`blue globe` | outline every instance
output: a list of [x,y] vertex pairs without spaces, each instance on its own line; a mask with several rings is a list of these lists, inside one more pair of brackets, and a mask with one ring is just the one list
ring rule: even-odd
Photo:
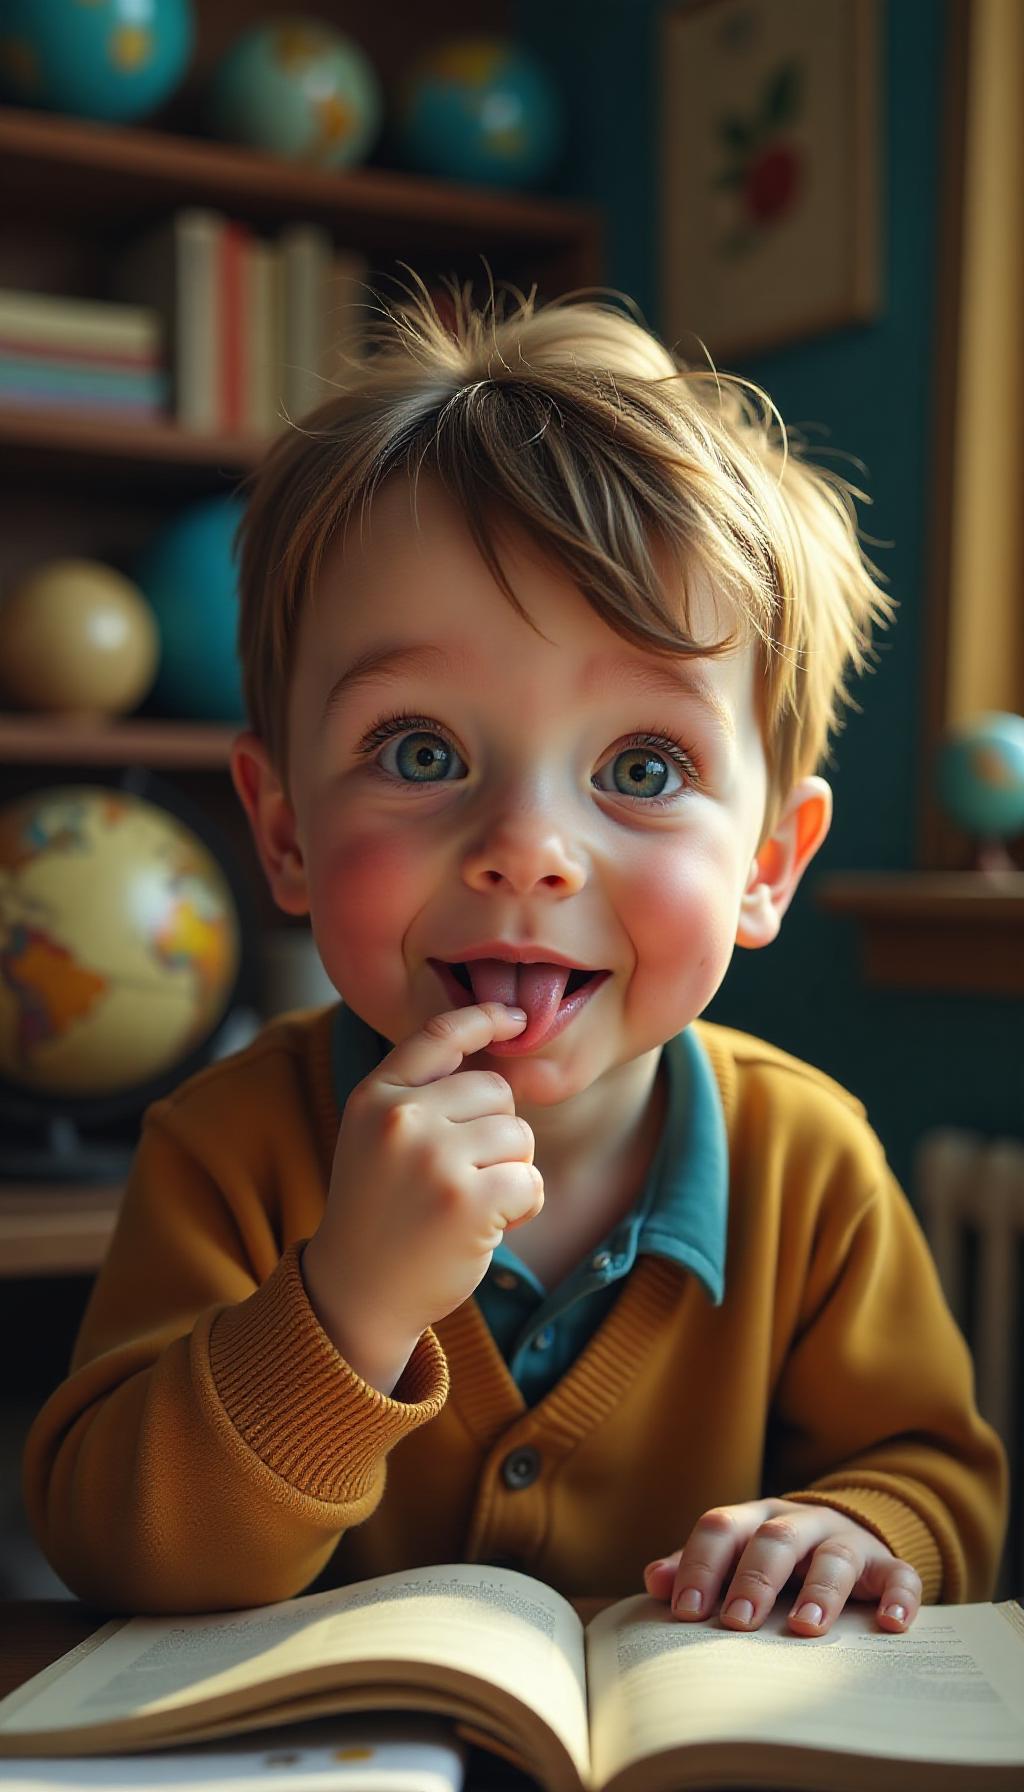
[[243,721],[245,714],[240,667],[237,658],[238,595],[234,535],[245,508],[241,500],[233,497],[217,497],[192,504],[168,523],[149,544],[135,570],[136,581],[154,611],[160,637],[160,661],[149,704],[160,713],[177,717]]
[[47,0],[6,0],[0,12],[0,83],[10,99],[63,113],[116,122],[139,119],[156,109],[178,84],[188,65],[194,42],[193,0]]
[[548,175],[560,151],[565,128],[561,96],[543,66],[512,42],[496,38],[455,38],[442,44],[415,65],[406,83],[399,109],[398,134],[403,157],[415,170],[483,184],[529,186]]
[[218,66],[208,94],[207,111],[211,128],[222,138],[323,167],[343,167],[362,162],[372,146],[380,126],[382,107],[380,85],[372,65],[358,45],[328,24],[300,17],[267,22],[241,35]]
[[983,715],[952,732],[942,745],[938,762],[938,797],[950,817],[972,835],[993,840],[1010,839],[1024,831],[1024,716],[1000,711]]

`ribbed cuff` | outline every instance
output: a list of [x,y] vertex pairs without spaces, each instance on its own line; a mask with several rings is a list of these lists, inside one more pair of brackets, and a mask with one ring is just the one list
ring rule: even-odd
[[943,1560],[938,1543],[932,1531],[918,1513],[902,1499],[890,1492],[858,1484],[837,1484],[824,1490],[814,1488],[788,1492],[783,1497],[791,1501],[830,1507],[861,1524],[876,1536],[899,1558],[910,1562],[922,1579],[922,1604],[936,1603],[943,1595]]
[[309,1304],[298,1261],[305,1240],[291,1245],[268,1280],[248,1299],[217,1314],[209,1336],[210,1371],[217,1394],[232,1425],[262,1462],[300,1492],[328,1503],[347,1503],[365,1498],[386,1454],[400,1439],[440,1413],[448,1393],[448,1365],[438,1340],[430,1329],[421,1336],[400,1380],[401,1400],[368,1385],[338,1353]]

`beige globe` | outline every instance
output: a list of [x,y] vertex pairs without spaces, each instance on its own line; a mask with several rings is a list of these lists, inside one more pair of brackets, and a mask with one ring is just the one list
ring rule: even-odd
[[25,710],[55,714],[116,715],[132,711],[148,693],[155,676],[159,655],[159,635],[152,610],[135,584],[113,569],[93,560],[68,558],[46,562],[22,577],[9,591],[0,605],[0,695],[8,705]]
[[227,1011],[240,969],[241,929],[235,901],[223,871],[203,842],[173,815],[141,797],[112,788],[80,785],[38,791],[0,809],[0,1077],[20,1090],[56,1098],[115,1096],[161,1079],[209,1037]]

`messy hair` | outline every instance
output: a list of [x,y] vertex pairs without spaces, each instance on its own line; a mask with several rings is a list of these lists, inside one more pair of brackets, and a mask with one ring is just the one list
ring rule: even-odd
[[[318,408],[283,433],[257,471],[240,533],[240,650],[249,720],[287,783],[287,705],[299,619],[328,549],[358,513],[361,528],[379,484],[394,473],[415,483],[426,470],[453,496],[492,575],[519,615],[525,614],[501,564],[501,530],[510,521],[564,568],[588,603],[620,637],[649,652],[677,658],[725,654],[752,641],[759,658],[758,706],[768,771],[768,799],[761,838],[770,835],[790,788],[829,756],[829,734],[842,726],[840,704],[855,706],[845,680],[872,659],[871,626],[889,621],[895,607],[860,544],[854,500],[865,496],[835,471],[811,464],[765,393],[748,381],[679,360],[609,298],[568,297],[538,306],[533,294],[491,291],[483,306],[454,281],[435,299],[415,275],[400,304],[380,303],[368,346]],[[689,625],[688,578],[696,565],[706,574],[726,631],[713,641],[695,639]]]

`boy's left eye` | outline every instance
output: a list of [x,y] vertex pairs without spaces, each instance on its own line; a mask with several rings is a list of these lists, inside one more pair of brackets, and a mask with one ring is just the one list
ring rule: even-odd
[[[359,757],[369,757],[377,748],[381,749],[376,762],[386,774],[408,784],[432,785],[462,780],[468,769],[456,748],[439,726],[425,718],[396,716],[383,719],[359,742]],[[614,751],[595,775],[594,784],[601,790],[643,801],[648,805],[673,801],[683,790],[700,783],[700,773],[692,757],[675,740],[657,735],[637,734]],[[597,782],[608,772],[611,776],[611,785]]]

